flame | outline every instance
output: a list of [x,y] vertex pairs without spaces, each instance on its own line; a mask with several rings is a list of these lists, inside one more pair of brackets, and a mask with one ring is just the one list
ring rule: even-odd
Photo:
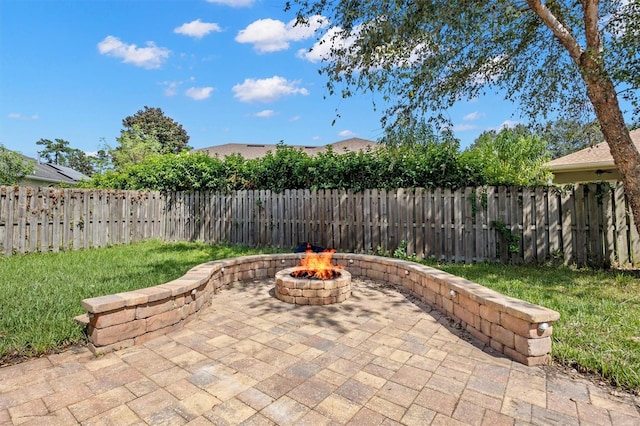
[[332,264],[332,255],[336,250],[325,250],[319,254],[309,248],[305,251],[306,255],[303,259],[302,257],[299,267],[305,268],[293,273],[294,276],[299,276],[304,275],[310,278],[315,278],[324,280],[333,278],[335,274],[334,270],[337,267]]

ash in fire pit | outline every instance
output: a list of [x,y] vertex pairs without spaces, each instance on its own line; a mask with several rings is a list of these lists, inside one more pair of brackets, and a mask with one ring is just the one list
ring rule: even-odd
[[339,266],[334,266],[331,261],[333,250],[328,250],[321,253],[315,253],[311,250],[307,250],[306,255],[301,261],[300,265],[293,268],[287,268],[276,273],[275,294],[278,299],[289,303],[300,304],[325,305],[342,302],[351,296],[351,274],[345,270],[338,270]]
[[302,279],[321,280],[333,279],[340,276],[340,272],[332,269],[327,271],[323,276],[326,275],[326,277],[322,278],[316,275],[313,271],[303,270],[297,270],[291,273],[292,278],[293,277]]

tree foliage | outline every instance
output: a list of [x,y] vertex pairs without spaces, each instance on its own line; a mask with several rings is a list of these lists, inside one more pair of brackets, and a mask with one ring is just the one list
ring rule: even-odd
[[49,139],[42,138],[35,143],[44,147],[39,153],[40,159],[46,163],[61,164],[66,156],[71,151],[70,142],[63,139],[57,138],[53,141]]
[[130,163],[121,168],[94,175],[84,186],[123,189],[174,191],[189,190],[202,190],[225,191],[245,189],[264,189],[280,192],[286,189],[351,189],[357,191],[375,188],[393,189],[400,187],[455,188],[480,185],[486,183],[475,163],[469,162],[459,153],[457,140],[423,142],[419,145],[403,144],[396,146],[382,145],[376,149],[338,154],[329,148],[315,156],[310,156],[298,148],[279,144],[274,151],[261,158],[248,160],[237,154],[221,158],[199,153],[191,154],[184,153],[147,156],[138,163]]
[[564,156],[579,150],[596,144],[604,141],[602,134],[597,123],[593,122],[584,124],[576,120],[564,119],[559,119],[535,127],[536,131],[543,140],[547,142],[547,147],[552,159]]
[[399,2],[395,0],[379,0],[366,2],[315,0],[293,0],[286,7],[298,7],[298,20],[301,25],[308,21],[308,16],[325,16],[334,25],[314,48],[327,52],[322,71],[328,78],[328,87],[331,93],[353,96],[362,91],[381,93],[390,106],[384,118],[403,125],[412,117],[431,116],[446,109],[462,98],[472,99],[489,91],[505,88],[507,99],[520,101],[525,117],[546,117],[551,113],[575,115],[584,112],[587,104],[586,87],[580,68],[564,43],[556,37],[541,14],[555,18],[554,22],[578,43],[588,43],[585,22],[594,16],[601,17],[597,34],[601,39],[601,51],[591,51],[590,45],[581,49],[602,63],[603,71],[638,109],[640,28],[639,7],[637,2],[615,0],[574,2],[562,1],[546,2],[546,6],[535,0],[516,2],[508,0],[470,2],[458,0]]
[[[164,112],[159,108],[145,106],[142,110],[137,111],[134,115],[126,117],[122,122],[123,128],[118,142],[122,144],[122,138],[129,138],[128,141],[135,140],[153,141],[157,142],[157,153],[164,154],[172,153],[177,154],[189,149],[189,137],[183,126],[164,114]],[[121,146],[115,149],[127,149]]]
[[69,153],[65,159],[65,161],[62,165],[73,169],[87,176],[91,176],[94,172],[94,157],[88,155],[83,151],[79,149],[72,149]]
[[469,162],[475,164],[488,185],[544,186],[551,181],[551,173],[543,165],[551,159],[545,141],[532,133],[527,127],[520,125],[513,129],[505,128],[499,132],[493,131],[486,132],[479,136],[471,147],[463,154]]
[[287,3],[286,9],[298,5],[298,23],[303,24],[320,15],[333,24],[315,48],[324,54],[322,71],[328,78],[328,91],[349,97],[363,91],[381,94],[388,107],[383,116],[383,126],[403,126],[409,121],[426,116],[446,121],[444,111],[463,98],[471,99],[490,91],[503,91],[508,100],[519,102],[521,116],[546,119],[556,113],[561,116],[596,118],[620,174],[634,215],[640,218],[640,153],[631,141],[619,99],[628,101],[635,115],[640,114],[640,2],[636,0],[564,0],[486,1],[446,0],[401,2],[394,0],[376,0],[367,2],[318,0],[294,0]]
[[122,131],[120,137],[117,138],[118,146],[110,151],[113,163],[116,168],[121,168],[127,165],[139,163],[149,156],[156,154],[160,154],[162,150],[162,146],[156,137],[150,133],[145,133],[138,124],[134,124],[126,131]]
[[69,141],[57,138],[53,141],[43,138],[35,143],[44,147],[39,153],[40,159],[47,163],[68,167],[86,175],[91,176],[94,172],[94,164],[93,157],[87,155],[84,151],[75,148],[71,148]]
[[27,160],[27,159],[18,153],[9,150],[0,143],[0,185],[13,185],[18,184],[21,179],[35,171],[35,162]]

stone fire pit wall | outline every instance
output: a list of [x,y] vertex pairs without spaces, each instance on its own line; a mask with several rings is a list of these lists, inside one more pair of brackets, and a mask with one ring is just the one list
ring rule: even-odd
[[[477,339],[516,361],[529,366],[544,364],[550,362],[552,323],[559,319],[559,314],[552,310],[500,294],[475,283],[439,270],[412,262],[376,256],[345,253],[334,253],[333,258],[334,264],[344,265],[354,278],[364,277],[401,286],[415,296],[453,319]],[[82,300],[82,306],[88,313],[75,319],[86,326],[90,349],[95,355],[139,344],[179,328],[196,317],[203,308],[213,303],[219,289],[233,282],[275,277],[276,271],[298,265],[304,254],[272,254],[241,257],[209,262],[196,266],[179,279],[154,287]]]

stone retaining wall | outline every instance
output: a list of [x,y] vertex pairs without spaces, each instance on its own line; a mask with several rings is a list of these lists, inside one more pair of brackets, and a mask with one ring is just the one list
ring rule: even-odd
[[[376,256],[345,253],[333,254],[334,264],[344,265],[353,277],[364,277],[401,286],[418,298],[459,322],[462,327],[476,338],[512,359],[526,365],[546,364],[550,361],[552,324],[559,319],[559,313],[546,308],[506,296],[475,283],[433,268],[412,262]],[[210,304],[220,288],[233,282],[274,277],[277,271],[297,265],[304,254],[274,254],[249,256],[209,262],[194,267],[181,278],[155,287],[83,300],[81,305],[88,313],[75,319],[86,325],[90,349],[96,354],[133,346],[182,327],[187,322],[197,317],[199,311]]]

